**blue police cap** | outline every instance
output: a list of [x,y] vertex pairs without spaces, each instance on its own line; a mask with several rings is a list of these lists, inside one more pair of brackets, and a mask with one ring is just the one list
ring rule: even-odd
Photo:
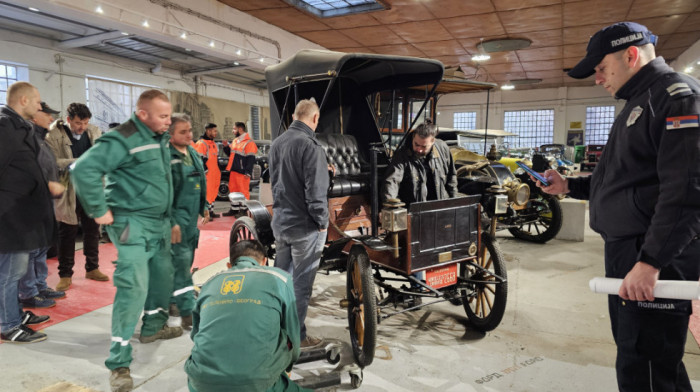
[[570,76],[577,79],[583,79],[590,76],[595,73],[595,68],[607,54],[614,53],[632,46],[641,46],[649,43],[656,44],[658,37],[650,32],[646,27],[640,24],[632,22],[621,22],[606,27],[594,34],[588,43],[586,56],[572,69],[567,74]]

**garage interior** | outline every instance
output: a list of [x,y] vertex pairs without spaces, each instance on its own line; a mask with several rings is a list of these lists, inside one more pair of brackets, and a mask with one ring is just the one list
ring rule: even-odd
[[[678,71],[700,77],[700,3],[696,0],[623,0],[619,1],[521,0],[383,0],[377,10],[342,16],[322,17],[295,7],[295,0],[108,0],[1,0],[0,5],[0,63],[17,68],[17,78],[36,85],[46,103],[63,112],[72,101],[90,104],[90,79],[191,94],[235,103],[234,121],[251,121],[249,107],[259,108],[258,139],[270,139],[269,100],[263,69],[288,58],[302,48],[434,58],[444,63],[447,75],[499,85],[488,95],[482,92],[444,96],[438,106],[438,126],[453,128],[455,113],[474,112],[476,128],[505,129],[504,112],[546,109],[553,111],[551,142],[565,144],[573,122],[585,129],[587,106],[613,106],[617,113],[623,105],[589,79],[575,80],[564,73],[583,57],[590,34],[611,23],[628,20],[643,24],[660,37],[656,52]],[[496,330],[483,334],[470,327],[463,308],[443,302],[384,320],[379,324],[376,360],[362,372],[361,391],[615,391],[615,348],[610,331],[606,296],[589,291],[589,279],[603,275],[603,241],[588,227],[587,212],[579,218],[584,241],[555,239],[543,245],[520,241],[503,231],[497,234],[508,269],[508,302],[504,319]],[[109,346],[111,305],[107,305],[43,329],[49,340],[34,345],[1,345],[2,391],[80,392],[109,390],[109,372],[103,365]],[[338,373],[342,384],[321,390],[352,390],[351,362],[346,311],[337,304],[345,296],[345,274],[318,275],[306,325],[314,333],[343,346],[338,366],[321,361],[296,366],[291,378],[311,380]],[[137,391],[188,391],[183,366],[193,343],[186,336],[143,346],[132,340],[135,361],[131,369]],[[694,389],[700,388],[700,329],[695,336],[689,332],[684,361]],[[198,284],[225,267],[225,257],[195,273]],[[700,325],[700,309],[696,301],[695,325]],[[217,202],[218,213],[228,209],[226,202]],[[48,263],[55,279],[56,259]],[[233,218],[222,218],[221,223],[232,224]],[[101,257],[101,266],[113,260]],[[475,60],[486,53],[490,60]]]

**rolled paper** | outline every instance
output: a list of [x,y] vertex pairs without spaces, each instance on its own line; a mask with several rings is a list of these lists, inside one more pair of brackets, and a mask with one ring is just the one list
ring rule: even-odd
[[[675,299],[686,300],[700,300],[700,283],[697,281],[658,280],[653,292],[655,298]],[[617,295],[624,279],[607,278],[601,277],[596,277],[590,280],[589,285],[592,292]]]

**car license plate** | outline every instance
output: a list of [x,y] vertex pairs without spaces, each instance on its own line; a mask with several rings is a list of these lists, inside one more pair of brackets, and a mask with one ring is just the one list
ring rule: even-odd
[[435,288],[440,288],[449,286],[455,284],[457,281],[457,263],[449,266],[439,267],[426,270],[426,282],[428,286]]

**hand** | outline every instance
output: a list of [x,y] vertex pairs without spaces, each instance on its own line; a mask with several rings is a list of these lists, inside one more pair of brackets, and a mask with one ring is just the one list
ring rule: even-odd
[[618,293],[621,298],[636,301],[654,301],[653,290],[659,276],[659,270],[651,265],[639,260],[625,277]]
[[326,232],[327,230],[327,228],[322,228],[324,229],[319,229],[319,232]]
[[328,171],[332,172],[332,175],[335,176],[336,174],[336,167],[334,165],[330,164],[328,164]]
[[103,216],[96,218],[95,217],[95,222],[99,224],[106,225],[111,225],[114,221],[113,214],[112,216],[111,210],[108,210]]
[[48,187],[51,194],[54,198],[58,198],[61,197],[65,190],[65,186],[58,182],[53,181],[49,181],[48,183]]
[[181,229],[179,225],[176,225],[172,227],[171,232],[171,243],[173,244],[177,244],[181,242],[182,238]]
[[210,215],[210,213],[208,209],[205,210],[201,223],[203,225],[207,223],[211,220]]
[[532,180],[536,182],[536,185],[542,189],[545,193],[557,195],[558,194],[564,194],[569,192],[568,185],[568,180],[561,175],[558,171],[551,169],[547,169],[544,173],[543,177],[549,182],[549,186],[543,186],[541,182],[537,180],[532,176],[530,176]]

